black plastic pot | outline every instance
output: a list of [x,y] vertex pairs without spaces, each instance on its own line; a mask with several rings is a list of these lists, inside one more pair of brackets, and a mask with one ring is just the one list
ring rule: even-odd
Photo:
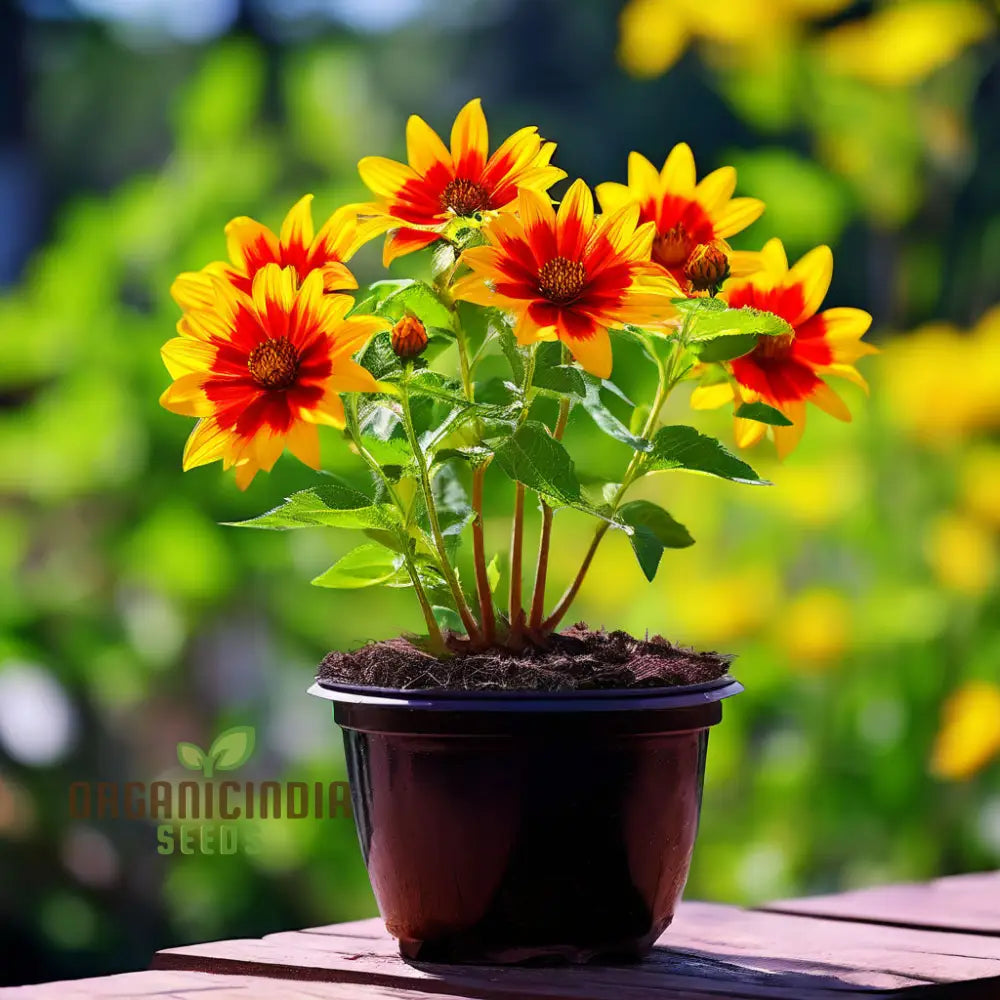
[[334,719],[343,729],[356,825],[374,893],[387,927],[406,957],[430,961],[513,963],[545,958],[584,962],[597,958],[640,958],[669,924],[686,881],[699,819],[708,730],[722,718],[721,700],[743,690],[738,682],[727,676],[709,684],[672,688],[554,693],[403,691],[316,684],[309,693],[334,701]]

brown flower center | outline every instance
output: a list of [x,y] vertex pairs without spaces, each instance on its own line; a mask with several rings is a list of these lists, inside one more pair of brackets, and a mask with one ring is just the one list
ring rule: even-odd
[[787,356],[789,352],[794,339],[794,334],[789,333],[777,335],[760,337],[754,352],[758,357],[770,360],[781,359]]
[[455,178],[446,186],[441,196],[441,203],[443,208],[450,209],[458,216],[470,216],[489,207],[490,201],[489,191],[482,184],[463,178]]
[[693,242],[685,227],[682,223],[678,223],[665,233],[658,233],[653,243],[652,252],[653,259],[658,263],[667,268],[674,268],[681,267],[688,259],[693,248]]
[[538,280],[539,292],[551,302],[562,304],[575,299],[582,291],[586,283],[587,276],[585,266],[579,261],[571,260],[558,255],[546,262],[540,270]]
[[254,348],[250,354],[247,365],[250,374],[259,386],[270,389],[286,389],[294,383],[298,374],[299,360],[297,352],[286,336],[263,341]]

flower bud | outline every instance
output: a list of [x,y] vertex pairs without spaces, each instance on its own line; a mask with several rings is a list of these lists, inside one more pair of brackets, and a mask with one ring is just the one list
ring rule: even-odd
[[393,350],[397,356],[403,359],[412,359],[421,354],[427,345],[428,339],[425,327],[421,320],[415,316],[407,314],[392,327],[391,334],[391,342]]
[[729,256],[725,248],[718,241],[698,245],[690,255],[684,267],[684,274],[690,284],[692,290],[697,292],[710,291],[713,295],[730,274]]

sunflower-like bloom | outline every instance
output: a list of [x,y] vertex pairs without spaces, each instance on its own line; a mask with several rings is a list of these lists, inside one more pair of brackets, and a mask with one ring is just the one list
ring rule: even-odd
[[648,259],[655,228],[651,225],[638,226],[638,206],[631,203],[612,213],[595,218],[592,193],[581,179],[572,184],[556,212],[548,198],[523,188],[519,194],[517,215],[501,215],[485,229],[488,245],[465,250],[462,259],[473,272],[456,283],[453,291],[456,298],[508,310],[516,315],[515,335],[522,346],[541,340],[561,340],[584,369],[602,378],[611,374],[612,352],[608,329],[629,324],[644,325],[661,320],[673,311],[671,299],[680,295],[676,283],[664,269]]
[[[690,147],[684,142],[673,147],[660,172],[642,154],[631,152],[628,162],[628,185],[608,181],[597,186],[596,193],[604,212],[613,211],[629,201],[636,201],[640,207],[640,223],[655,223],[656,234],[652,247],[652,258],[671,272],[682,289],[687,287],[683,269],[699,245],[716,243],[743,230],[762,214],[765,205],[760,200],[746,197],[732,198],[737,179],[735,168],[728,166],[719,168],[696,183],[695,161]],[[748,259],[737,253],[732,255],[731,266],[733,275],[744,273]]]
[[368,217],[361,227],[367,240],[392,229],[382,252],[385,267],[396,257],[424,248],[442,236],[454,218],[488,215],[513,210],[519,189],[525,188],[544,193],[566,173],[550,164],[556,144],[542,141],[535,127],[525,127],[512,134],[490,157],[487,124],[479,99],[473,99],[459,111],[451,131],[450,151],[425,121],[415,114],[409,118],[406,130],[408,165],[383,157],[365,156],[358,164],[360,176],[378,200],[355,207],[359,215]]
[[172,285],[171,294],[183,310],[203,308],[210,305],[216,293],[215,278],[222,277],[244,294],[251,294],[254,278],[265,265],[276,264],[280,267],[293,267],[300,283],[313,271],[321,271],[325,292],[348,291],[357,287],[357,281],[345,264],[361,244],[354,209],[349,206],[338,208],[316,234],[311,211],[312,194],[306,194],[287,213],[277,236],[271,229],[249,217],[237,217],[227,224],[225,231],[230,262],[214,262],[197,272],[181,273]]
[[[807,400],[843,422],[851,420],[850,410],[822,376],[835,375],[853,382],[867,391],[867,384],[853,363],[878,349],[861,341],[873,318],[863,310],[843,306],[818,312],[832,279],[833,258],[829,247],[817,246],[790,268],[781,240],[770,239],[758,256],[762,268],[748,279],[729,284],[725,296],[732,308],[751,307],[772,313],[786,320],[793,332],[785,335],[762,337],[753,351],[728,363],[732,381],[695,389],[691,401],[694,408],[713,408],[735,400],[736,404],[761,401],[782,412],[793,424],[770,427],[779,456],[784,457],[797,446],[805,426]],[[735,440],[741,448],[758,443],[769,427],[757,421],[736,417]]]
[[345,295],[325,295],[323,272],[314,269],[299,286],[295,269],[270,263],[257,270],[249,296],[221,277],[213,277],[216,293],[209,305],[188,312],[187,335],[172,339],[161,349],[163,360],[174,381],[161,396],[161,404],[172,412],[200,418],[186,445],[182,462],[185,470],[221,459],[225,468],[235,467],[237,484],[245,490],[259,469],[269,471],[286,446],[302,462],[318,470],[320,457],[317,425],[345,426],[345,412],[339,392],[376,391],[373,375],[350,357],[377,331],[387,329],[389,323],[373,316],[345,316],[353,301]]

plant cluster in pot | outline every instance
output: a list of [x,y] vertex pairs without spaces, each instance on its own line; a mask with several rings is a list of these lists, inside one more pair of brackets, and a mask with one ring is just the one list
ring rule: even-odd
[[[830,249],[818,246],[791,267],[777,238],[757,252],[734,252],[725,240],[759,217],[763,203],[734,195],[736,171],[725,166],[698,180],[690,147],[674,145],[660,171],[636,152],[629,157],[627,182],[589,187],[551,164],[555,146],[525,127],[491,150],[481,103],[472,100],[455,119],[449,146],[417,115],[406,125],[407,164],[373,155],[358,164],[373,201],[339,208],[317,232],[308,195],[291,208],[278,233],[244,216],[225,227],[230,259],[178,277],[172,291],[184,314],[161,355],[173,380],[161,400],[173,412],[199,418],[184,452],[185,469],[221,460],[244,489],[285,450],[318,470],[320,426],[336,428],[369,476],[364,490],[327,477],[245,525],[262,529],[335,528],[359,533],[362,542],[312,583],[333,589],[386,585],[413,589],[427,632],[327,656],[311,693],[330,700],[344,735],[359,838],[381,913],[405,956],[429,960],[510,962],[553,957],[574,961],[642,955],[669,924],[686,879],[696,834],[709,728],[721,719],[721,700],[741,690],[723,656],[568,623],[567,614],[606,533],[624,532],[646,577],[652,581],[665,550],[693,544],[687,529],[658,504],[631,493],[649,475],[685,470],[753,486],[769,485],[721,443],[686,424],[664,424],[663,407],[677,385],[693,382],[692,409],[733,404],[736,445],[747,447],[770,435],[781,457],[796,446],[809,400],[842,420],[851,417],[827,376],[864,383],[853,362],[873,349],[862,341],[871,317],[853,307],[819,311],[833,271]],[[561,597],[547,604],[555,515],[566,507],[593,517],[593,535]],[[385,236],[383,263],[427,249],[433,280],[387,279],[360,290],[346,263],[364,242]],[[562,438],[570,420],[621,445],[621,472],[604,483],[585,482]],[[514,483],[507,558],[484,545],[483,498],[503,477]],[[621,363],[648,365],[657,378],[653,399],[635,405],[613,381],[612,343]],[[541,513],[537,546],[527,549],[524,511],[536,502]]]

